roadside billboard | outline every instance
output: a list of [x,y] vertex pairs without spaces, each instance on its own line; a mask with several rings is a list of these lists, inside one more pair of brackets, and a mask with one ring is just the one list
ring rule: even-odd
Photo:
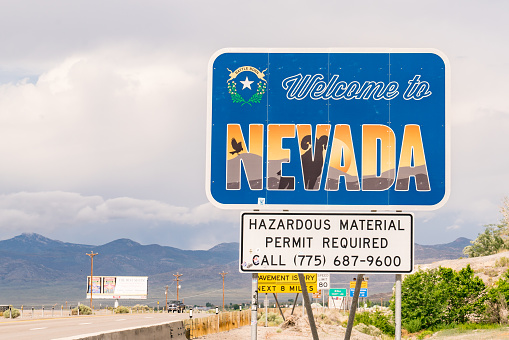
[[349,209],[431,210],[441,207],[449,197],[450,171],[448,108],[449,94],[449,67],[447,58],[437,50],[421,50],[379,49],[369,50],[308,49],[226,49],[217,52],[209,62],[206,193],[210,201],[221,208],[262,209],[314,209],[326,210]]
[[[92,285],[92,297],[95,299],[147,299],[148,293],[148,277],[144,276],[93,276]],[[90,276],[87,276],[87,298],[90,298]]]

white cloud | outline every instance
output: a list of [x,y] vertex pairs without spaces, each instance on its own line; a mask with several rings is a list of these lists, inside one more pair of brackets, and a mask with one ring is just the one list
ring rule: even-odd
[[180,225],[189,225],[193,226],[217,222],[223,222],[227,224],[232,224],[238,220],[238,212],[218,210],[208,203],[192,208],[174,206],[154,200],[143,200],[125,197],[110,199],[105,199],[99,196],[84,196],[78,193],[64,192],[39,192],[33,193],[21,192],[16,194],[0,195],[0,230],[9,230],[13,232],[23,232],[28,230],[42,233],[61,228],[68,228],[75,224],[104,224],[116,220],[147,221],[158,223],[174,223]]
[[[110,196],[123,195],[172,200],[193,204],[203,203],[205,196],[191,198],[187,191],[203,187],[205,108],[205,79],[197,74],[191,57],[176,57],[169,52],[160,51],[153,54],[139,54],[131,48],[110,48],[66,58],[63,62],[41,75],[35,84],[23,82],[0,85],[0,159],[4,160],[0,173],[0,185],[9,192],[24,190],[33,191],[60,190],[86,192],[104,192]],[[202,101],[193,98],[202,97]]]

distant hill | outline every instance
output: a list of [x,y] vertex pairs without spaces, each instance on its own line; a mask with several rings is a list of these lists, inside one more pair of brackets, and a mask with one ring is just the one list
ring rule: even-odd
[[463,237],[461,237],[450,243],[434,245],[423,245],[415,244],[414,254],[416,263],[429,263],[442,260],[446,260],[457,259],[465,256],[462,252],[465,247],[471,245],[471,240]]
[[[165,286],[169,285],[169,298],[174,298],[176,294],[176,284],[173,274],[179,273],[183,274],[179,294],[189,304],[221,303],[222,297],[222,279],[219,273],[224,271],[229,273],[225,278],[226,301],[238,302],[250,302],[251,275],[238,273],[239,243],[222,243],[208,250],[186,250],[153,244],[143,245],[128,239],[119,239],[100,246],[68,243],[50,239],[35,233],[25,233],[11,239],[0,241],[0,303],[35,305],[85,301],[86,276],[90,274],[90,258],[85,254],[93,251],[99,254],[94,260],[94,275],[141,276],[149,276],[149,300],[132,302],[155,305],[159,301],[164,306]],[[415,263],[425,263],[461,257],[463,248],[471,242],[465,238],[460,238],[453,242],[439,245],[415,245]],[[370,293],[386,292],[392,289],[393,275],[370,275]],[[346,285],[353,276],[334,274],[331,279],[332,286]],[[111,300],[97,300],[97,303],[112,304]]]

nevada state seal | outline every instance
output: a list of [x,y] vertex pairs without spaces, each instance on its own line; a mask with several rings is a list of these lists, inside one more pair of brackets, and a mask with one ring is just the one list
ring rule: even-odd
[[[262,98],[266,91],[267,85],[267,81],[264,73],[267,69],[260,71],[256,68],[251,66],[242,66],[233,71],[227,68],[229,72],[229,78],[227,81],[228,91],[231,97],[232,103],[238,103],[242,106],[246,104],[252,106],[252,104],[258,104],[261,102]],[[254,80],[258,79],[256,86],[256,92],[250,96],[251,97],[247,100],[238,92],[236,80],[239,75],[244,72],[250,72],[246,75],[245,80],[238,81],[243,85],[241,91],[248,89],[248,90],[252,90],[251,86],[256,81]],[[255,76],[251,81],[249,77],[251,73]]]

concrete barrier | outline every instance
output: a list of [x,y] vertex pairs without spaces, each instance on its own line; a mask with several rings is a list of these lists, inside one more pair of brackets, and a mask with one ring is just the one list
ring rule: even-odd
[[103,332],[93,333],[57,339],[55,340],[129,340],[133,339],[140,340],[166,339],[185,340],[189,338],[183,321],[174,321],[169,323],[165,323],[144,327],[129,328],[107,332]]

